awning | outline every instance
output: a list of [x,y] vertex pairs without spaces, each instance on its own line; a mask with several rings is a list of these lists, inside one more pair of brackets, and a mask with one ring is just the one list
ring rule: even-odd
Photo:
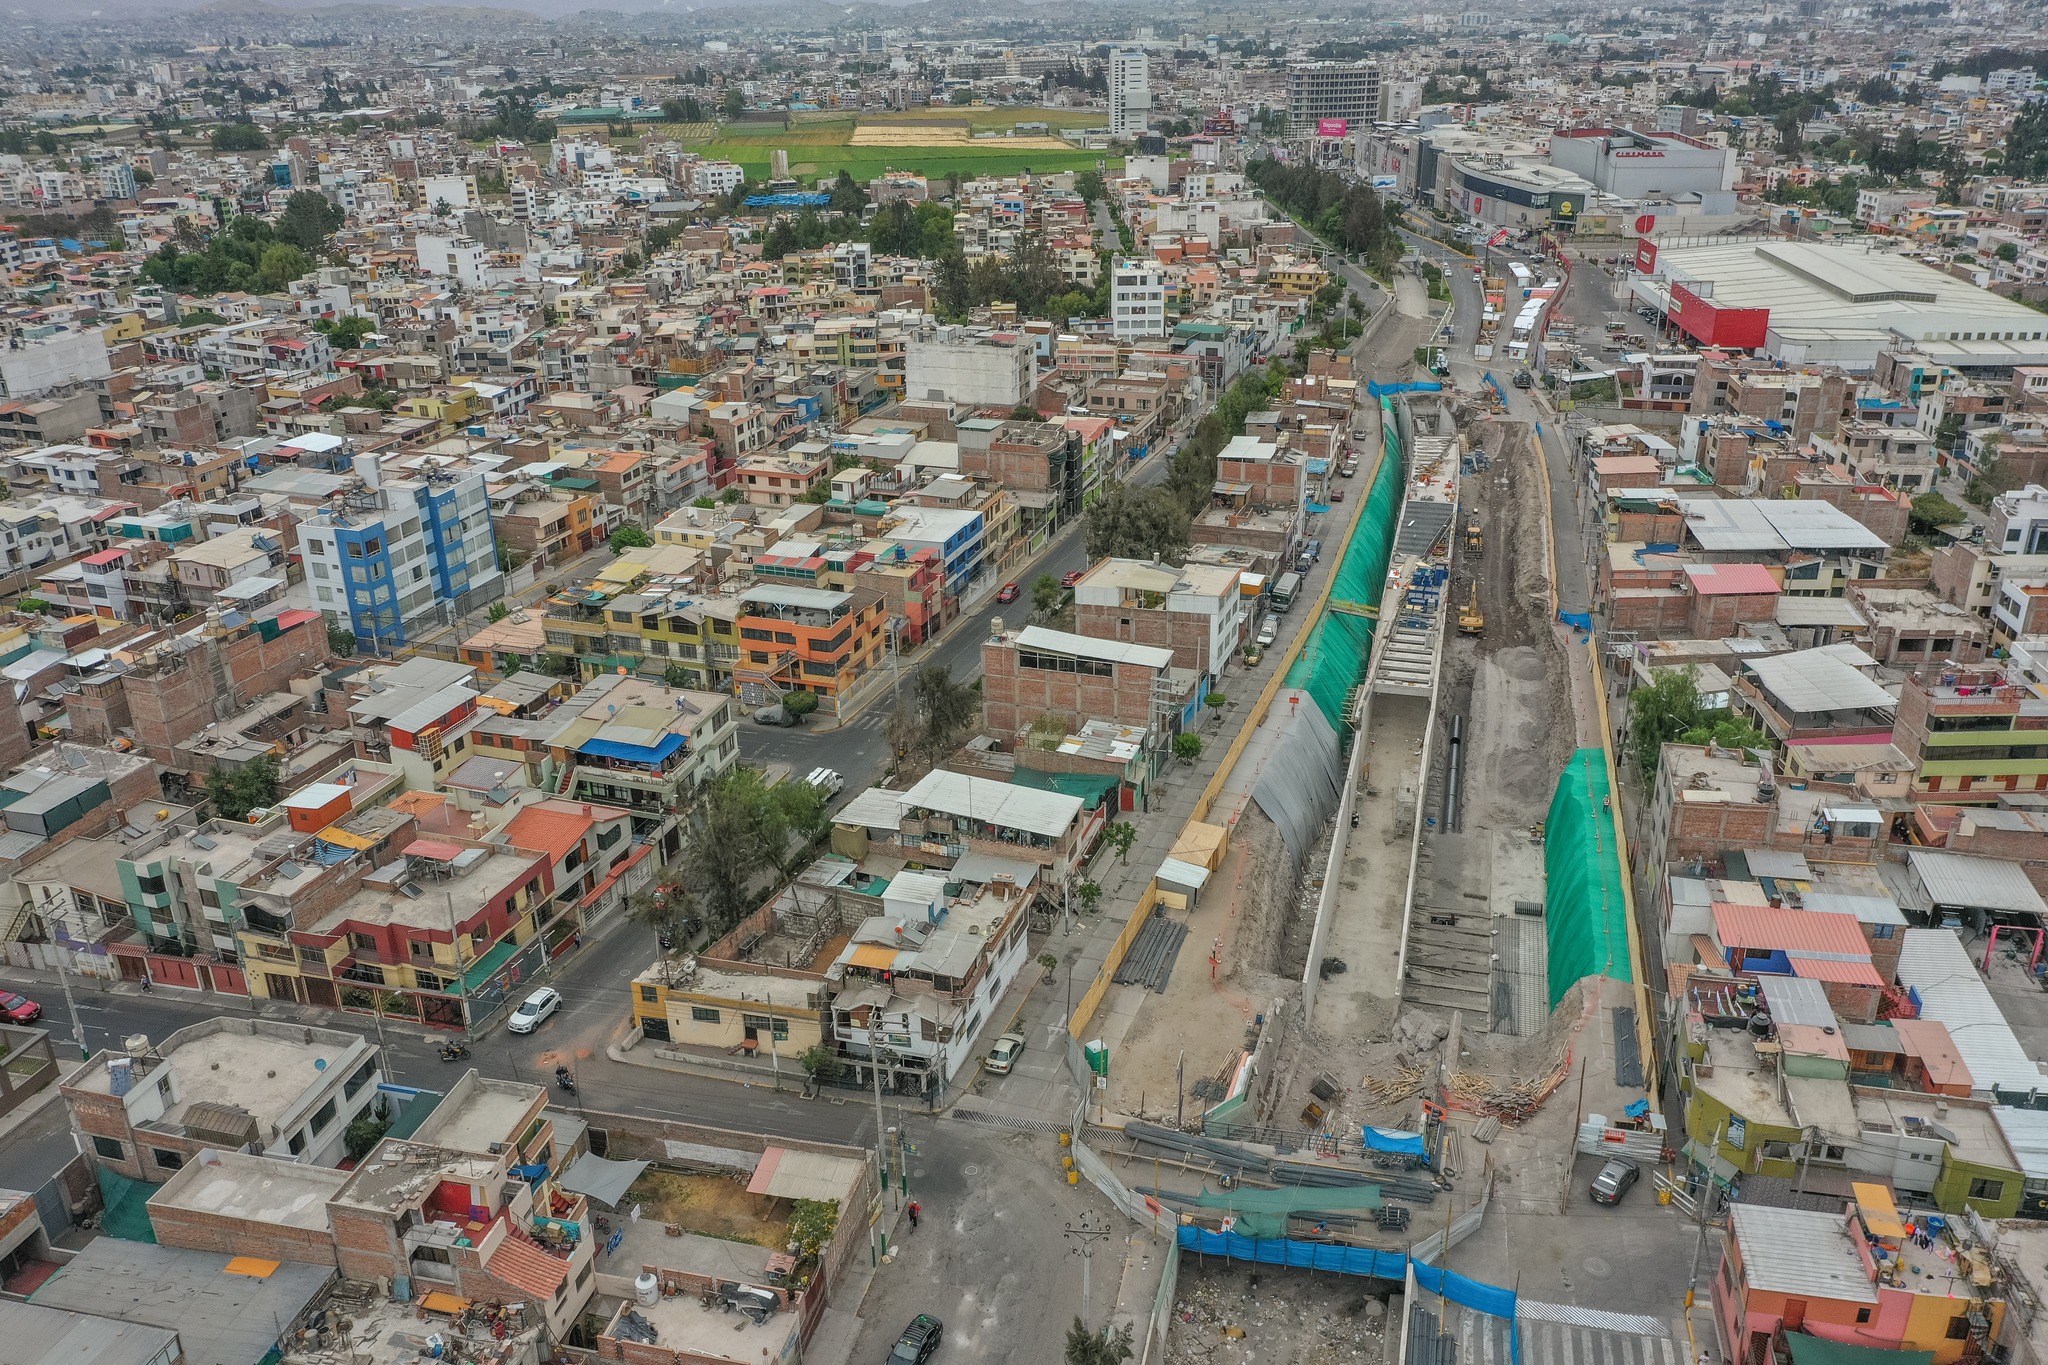
[[861,944],[855,946],[849,959],[850,965],[875,970],[888,970],[892,968],[899,954],[896,949],[880,945]]
[[1794,1365],[1932,1365],[1935,1352],[1902,1350],[1831,1340],[1803,1332],[1787,1331],[1782,1335]]
[[585,741],[578,749],[579,755],[646,764],[657,764],[665,761],[683,748],[686,742],[685,736],[673,733],[664,736],[659,743],[653,746],[636,745],[612,740],[592,739]]
[[585,1152],[560,1177],[559,1183],[570,1192],[583,1194],[611,1208],[616,1208],[627,1191],[650,1164],[639,1160],[614,1161]]
[[459,845],[439,840],[425,839],[416,839],[400,850],[404,856],[425,858],[438,862],[453,862],[465,850]]
[[843,1199],[859,1178],[863,1164],[855,1159],[793,1150],[769,1145],[764,1151],[747,1187],[749,1193],[780,1198],[837,1201]]
[[508,938],[493,947],[469,966],[463,973],[464,989],[468,992],[475,992],[513,956],[523,946]]
[[1904,1238],[1906,1230],[1900,1218],[1891,1191],[1875,1183],[1852,1182],[1851,1188],[1859,1213],[1870,1232],[1881,1237]]

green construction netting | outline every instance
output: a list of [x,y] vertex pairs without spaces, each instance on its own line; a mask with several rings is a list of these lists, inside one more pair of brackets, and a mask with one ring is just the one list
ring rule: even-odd
[[1401,447],[1392,399],[1380,399],[1383,449],[1361,516],[1353,528],[1336,569],[1329,600],[1285,680],[1286,686],[1307,690],[1333,728],[1344,731],[1345,703],[1367,666],[1404,495],[1405,484]]
[[1347,1213],[1378,1210],[1382,1205],[1381,1192],[1377,1184],[1346,1187],[1290,1187],[1270,1190],[1243,1188],[1219,1192],[1204,1191],[1192,1201],[1199,1207],[1227,1211],[1237,1220],[1233,1231],[1255,1239],[1285,1237],[1290,1213]]
[[1584,977],[1602,975],[1621,981],[1633,981],[1621,868],[1609,800],[1611,795],[1603,750],[1587,748],[1575,752],[1561,773],[1546,819],[1544,857],[1546,881],[1545,910],[1550,1005],[1554,1009],[1569,988]]
[[157,1240],[146,1206],[148,1200],[162,1186],[126,1177],[101,1166],[95,1170],[103,1202],[102,1231],[110,1236],[130,1241],[154,1244]]

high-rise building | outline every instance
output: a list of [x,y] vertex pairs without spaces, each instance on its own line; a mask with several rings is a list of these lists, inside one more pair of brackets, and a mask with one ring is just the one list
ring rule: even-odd
[[1166,332],[1165,281],[1163,273],[1156,260],[1119,258],[1112,262],[1111,316],[1114,337],[1119,340],[1164,336]]
[[1116,48],[1109,55],[1108,77],[1111,136],[1128,136],[1144,130],[1148,125],[1151,106],[1147,52],[1140,48]]
[[1288,73],[1288,103],[1290,134],[1300,136],[1316,133],[1319,120],[1342,119],[1350,131],[1356,131],[1363,125],[1384,120],[1383,93],[1385,89],[1377,62],[1318,62],[1292,66]]

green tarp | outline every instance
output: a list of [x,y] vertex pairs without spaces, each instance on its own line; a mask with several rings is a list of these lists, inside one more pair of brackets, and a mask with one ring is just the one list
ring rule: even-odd
[[1795,1365],[1932,1365],[1935,1355],[1932,1351],[1899,1350],[1830,1340],[1804,1333],[1787,1331],[1784,1340]]
[[1217,1192],[1205,1190],[1191,1201],[1198,1207],[1226,1211],[1236,1219],[1233,1231],[1254,1239],[1286,1237],[1290,1213],[1347,1213],[1378,1210],[1382,1205],[1381,1191],[1376,1184],[1346,1187],[1291,1187],[1276,1189],[1239,1189]]
[[1619,981],[1633,981],[1626,917],[1627,911],[1610,802],[1611,796],[1603,750],[1589,748],[1576,750],[1561,774],[1548,812],[1544,852],[1546,882],[1545,911],[1550,1005],[1554,1009],[1571,986],[1587,976],[1606,976]]
[[126,1177],[101,1165],[96,1168],[96,1175],[103,1201],[102,1231],[110,1236],[128,1241],[155,1244],[157,1240],[147,1209],[147,1201],[163,1186]]
[[1285,686],[1307,690],[1333,728],[1344,732],[1346,701],[1367,667],[1405,491],[1404,464],[1393,401],[1380,399],[1383,450],[1361,516],[1355,524],[1336,569],[1328,605],[1312,627],[1306,644],[1287,676]]
[[1107,795],[1114,792],[1120,780],[1117,776],[1043,771],[1019,766],[1013,770],[1011,784],[1040,790],[1044,790],[1081,798],[1089,809],[1097,807]]

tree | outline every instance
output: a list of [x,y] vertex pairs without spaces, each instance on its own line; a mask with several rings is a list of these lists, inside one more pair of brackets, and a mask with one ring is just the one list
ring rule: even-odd
[[1092,913],[1097,907],[1103,895],[1103,889],[1096,882],[1089,880],[1081,883],[1076,889],[1076,894],[1080,900],[1084,913]]
[[328,338],[330,345],[337,351],[358,350],[366,338],[376,330],[375,319],[353,314],[332,321],[324,319],[314,324],[315,328]]
[[508,617],[511,613],[512,609],[510,605],[502,601],[491,603],[487,610],[487,621],[493,623],[501,621]]
[[1091,1330],[1078,1315],[1067,1332],[1063,1356],[1065,1365],[1121,1365],[1133,1355],[1133,1333],[1129,1324],[1105,1333]]
[[636,526],[623,526],[612,533],[609,539],[610,547],[615,555],[622,554],[626,549],[651,547],[654,543],[652,537],[644,530]]
[[1128,864],[1128,856],[1135,841],[1137,832],[1135,825],[1127,821],[1118,821],[1108,826],[1104,833],[1104,839],[1118,854],[1120,863]]
[[815,1045],[799,1055],[797,1061],[805,1073],[821,1083],[828,1083],[838,1078],[844,1071],[844,1064],[832,1050],[822,1045]]
[[1193,763],[1199,759],[1203,751],[1203,743],[1200,737],[1184,731],[1173,738],[1171,750],[1174,757],[1184,762]]
[[1106,188],[1104,180],[1100,172],[1093,168],[1086,168],[1076,175],[1074,185],[1075,190],[1090,208],[1101,202],[1106,197]]
[[278,220],[276,232],[279,238],[309,253],[317,253],[324,248],[329,237],[345,223],[346,215],[323,194],[314,190],[299,190],[290,195]]
[[933,766],[962,741],[979,718],[981,702],[979,691],[971,684],[956,682],[946,664],[930,663],[920,668],[913,677],[913,686],[890,727],[899,748],[913,755],[926,766]]
[[357,646],[357,638],[351,629],[338,625],[332,625],[328,627],[327,635],[330,652],[336,656],[345,658],[353,655]]
[[265,248],[260,259],[259,272],[264,282],[274,290],[281,290],[310,271],[313,263],[304,253],[287,243],[276,243]]
[[690,688],[695,678],[692,672],[680,663],[671,663],[663,671],[663,681],[666,686],[676,689]]
[[219,817],[231,820],[243,820],[251,810],[270,806],[278,799],[280,786],[279,767],[276,757],[266,753],[233,770],[218,766],[208,771],[204,783],[205,791]]
[[1941,529],[1964,521],[1966,515],[1963,510],[1940,493],[1931,491],[1918,495],[1913,499],[1909,514],[1909,530],[1918,535],[1932,535]]
[[2016,242],[2007,241],[1999,244],[1995,250],[1994,255],[1997,260],[2008,263],[2016,262],[2019,255],[2019,248]]
[[818,710],[821,701],[816,693],[806,689],[795,689],[783,695],[781,703],[786,713],[792,718],[800,721]]
[[252,124],[244,123],[228,123],[216,127],[210,135],[210,143],[214,150],[226,152],[257,151],[267,149],[269,144],[263,132]]
[[366,1114],[347,1125],[344,1131],[345,1152],[351,1160],[359,1160],[376,1147],[390,1127],[389,1121],[380,1114]]
[[670,122],[689,123],[701,123],[706,121],[704,108],[701,101],[694,96],[683,96],[666,100],[661,103],[660,107],[665,119]]
[[1661,671],[1651,685],[1632,693],[1630,700],[1629,744],[1635,755],[1638,772],[1646,786],[1655,779],[1664,744],[1712,745],[1740,750],[1764,746],[1768,741],[1762,731],[1746,720],[1735,717],[1729,709],[1706,707],[1698,690],[1695,670],[1688,667]]
[[1086,515],[1086,549],[1090,561],[1108,557],[1169,560],[1178,563],[1188,550],[1191,520],[1189,510],[1170,484],[1135,490],[1120,483],[1102,496]]
[[2002,169],[2005,174],[2029,181],[2048,179],[2048,101],[2031,101],[2015,116],[2007,136]]
[[858,217],[867,205],[868,196],[847,170],[841,168],[829,192],[830,196],[829,207],[833,212]]
[[731,119],[739,117],[744,111],[745,106],[743,94],[736,85],[727,85],[721,99],[721,111],[726,118]]
[[1049,617],[1056,613],[1064,602],[1066,590],[1055,576],[1048,574],[1042,574],[1034,581],[1032,589],[1034,608],[1042,615]]
[[683,860],[684,880],[689,885],[716,932],[723,932],[744,917],[753,907],[752,890],[761,868],[772,865],[772,852],[767,841],[767,791],[758,770],[735,765],[705,785],[695,806],[694,833]]

